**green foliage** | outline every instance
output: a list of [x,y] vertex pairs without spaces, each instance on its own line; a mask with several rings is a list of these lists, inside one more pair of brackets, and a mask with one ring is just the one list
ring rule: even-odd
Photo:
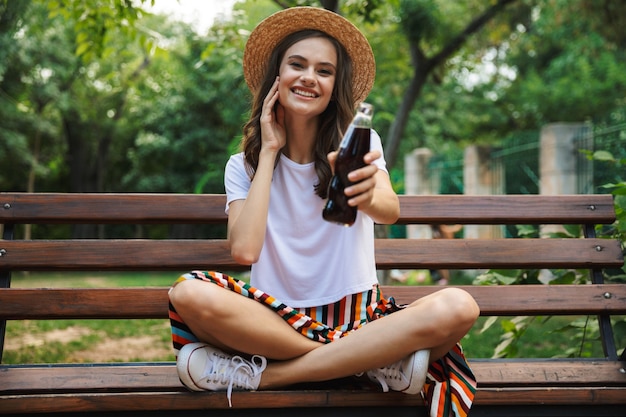
[[[609,227],[603,228],[599,230],[598,234],[619,240],[622,244],[622,250],[626,255],[626,178],[621,178],[615,182],[602,185],[601,188],[610,192],[614,197],[614,204],[616,216],[615,222]],[[625,172],[623,167],[626,167],[626,158],[616,159],[611,152],[600,150],[595,152],[583,151],[587,157],[596,161],[602,161],[614,165],[616,172]],[[614,274],[608,278],[617,281],[626,282],[626,265],[624,265],[619,273]]]
[[417,44],[424,40],[433,38],[438,33],[438,29],[441,23],[438,6],[436,0],[400,0],[399,14],[401,17],[401,26],[409,42]]
[[[521,270],[490,270],[474,279],[474,285],[512,285],[535,284],[557,285],[562,284],[584,284],[589,282],[589,277],[586,271],[568,270]],[[575,319],[558,328],[554,331],[568,334],[573,342],[561,354],[566,357],[592,357],[592,343],[601,339],[598,321],[584,317]],[[494,351],[494,357],[515,357],[526,330],[535,318],[519,317],[511,319],[499,319],[493,316],[485,323],[481,332],[485,332],[497,323],[501,326],[500,342]],[[622,242],[622,249],[626,253],[626,182],[621,181],[602,186],[611,191],[615,198],[616,221],[609,227],[598,226],[596,232],[598,237],[617,239]],[[590,159],[613,163],[620,167],[626,164],[626,159],[617,159],[608,151],[600,150],[595,152],[583,151]],[[562,231],[549,233],[548,238],[579,238],[582,232],[579,225],[564,225]],[[626,338],[626,317],[613,318],[613,329],[619,346]],[[606,279],[617,282],[626,282],[626,264],[621,270],[605,275]],[[519,237],[536,237],[536,231],[528,226],[518,226]]]
[[623,70],[626,49],[601,27],[614,19],[623,19],[626,13],[622,6],[615,17],[606,16],[600,8],[587,7],[590,2],[583,0],[541,0],[535,5],[531,18],[518,27],[512,34],[505,60],[508,66],[516,70],[517,75],[501,98],[512,110],[511,115],[519,127],[537,127],[553,121],[584,121],[609,111],[623,100],[622,92],[626,87],[626,74]]
[[497,358],[506,357],[515,357],[518,352],[517,346],[514,341],[521,339],[529,325],[535,318],[523,317],[515,317],[511,319],[505,319],[501,321],[501,326],[504,332],[501,338],[501,342],[495,348],[493,357]]
[[[571,358],[575,357],[594,358],[603,357],[603,350],[599,332],[598,321],[591,317],[561,317],[520,316],[516,317],[489,317],[481,320],[480,325],[463,344],[471,352],[478,351],[481,357],[503,358],[524,357],[550,357]],[[623,328],[626,322],[618,318],[614,322],[617,346],[622,346],[626,341],[626,333]],[[493,346],[497,346],[489,352],[484,346]],[[488,341],[479,341],[474,339],[483,339]]]
[[249,95],[242,76],[241,64],[244,38],[237,32],[238,21],[219,23],[211,29],[205,39],[199,39],[195,33],[187,32],[177,52],[153,62],[154,70],[151,74],[150,84],[139,85],[137,100],[133,102],[137,116],[144,122],[133,144],[129,146],[127,153],[131,166],[122,181],[126,189],[143,191],[192,192],[223,192],[223,170],[233,141],[237,141],[247,110]]
[[[138,39],[143,46],[149,51],[154,45],[153,41],[143,33],[139,32],[136,23],[145,12],[134,2],[130,0],[99,0],[83,1],[61,0],[50,0],[46,1],[50,18],[61,16],[66,20],[74,21],[75,43],[75,54],[83,58],[86,63],[108,56],[115,51],[109,46],[114,37],[121,31],[126,39]],[[154,0],[139,0],[139,5],[146,3],[154,4]]]
[[[4,190],[27,190],[31,172],[35,191],[115,191],[222,192],[222,169],[229,154],[236,151],[250,99],[241,73],[241,57],[246,36],[258,21],[280,8],[278,1],[262,0],[237,2],[231,19],[219,22],[206,34],[198,34],[185,24],[147,13],[141,7],[160,0],[129,1],[125,0],[0,1],[0,165],[0,188]],[[457,159],[466,143],[491,143],[497,145],[519,128],[537,129],[548,120],[595,120],[624,101],[623,31],[614,30],[626,15],[624,6],[587,0],[519,0],[506,8],[480,31],[467,38],[459,51],[430,74],[409,117],[398,152],[400,156],[422,145]],[[291,0],[280,5],[333,5],[365,31],[377,58],[377,80],[369,99],[376,107],[374,126],[384,136],[394,121],[414,71],[408,44],[418,38],[424,54],[434,54],[492,3],[476,0],[394,0],[389,2],[357,0],[330,2]],[[402,157],[393,175],[398,187],[402,188]]]
[[[572,343],[572,334],[573,330],[565,329],[573,319],[565,316],[559,317],[555,316],[550,318],[542,317],[528,318],[528,323],[523,328],[523,336],[511,341],[516,356],[523,358],[539,358],[562,357],[570,348],[578,346]],[[507,346],[502,337],[505,326],[510,328],[511,324],[501,325],[500,321],[512,321],[510,317],[493,318],[489,317],[480,317],[474,327],[462,341],[465,350],[470,358],[492,358],[498,356],[512,356],[506,352]],[[586,349],[592,357],[601,357],[603,353],[601,342],[587,338]],[[502,345],[504,349],[499,350],[496,356],[494,346]],[[519,322],[513,326],[522,326]],[[521,332],[521,328],[515,331]]]
[[385,5],[393,5],[397,6],[398,0],[387,1],[381,0],[346,0],[342,9],[344,9],[348,15],[359,15],[365,22],[372,23],[377,22],[384,17]]
[[[1,50],[8,56],[0,78],[0,106],[4,122],[0,130],[0,160],[7,169],[0,172],[0,187],[5,190],[23,190],[27,188],[25,172],[33,171],[36,190],[71,191],[107,191],[222,192],[222,172],[228,154],[238,136],[249,98],[241,73],[241,59],[244,37],[238,30],[240,19],[216,25],[206,37],[200,37],[186,25],[168,21],[164,16],[152,16],[125,2],[46,2],[34,0],[8,27],[6,35],[0,34]],[[76,54],[76,43],[93,45],[80,58]],[[87,38],[85,33],[94,29],[96,24],[104,34]],[[153,46],[147,47],[148,37]]]
[[567,348],[563,353],[563,357],[592,357],[590,350],[592,342],[600,340],[600,334],[598,321],[587,316],[572,321],[567,324],[556,331],[565,333],[569,333],[573,335],[573,340],[578,341],[578,344],[573,344]]

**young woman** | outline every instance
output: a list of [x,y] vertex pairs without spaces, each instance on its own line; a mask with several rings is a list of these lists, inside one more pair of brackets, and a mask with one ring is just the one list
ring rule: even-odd
[[254,97],[250,120],[245,124],[241,153],[231,156],[225,171],[229,240],[233,259],[251,267],[250,285],[217,272],[195,271],[180,278],[170,292],[170,313],[179,377],[190,390],[226,390],[229,400],[232,389],[269,389],[307,381],[322,381],[364,373],[384,388],[414,394],[422,392],[434,415],[467,414],[476,384],[458,343],[475,321],[480,311],[470,295],[459,289],[447,288],[402,307],[379,291],[374,260],[374,223],[393,224],[399,215],[399,203],[386,170],[380,137],[372,129],[371,150],[364,158],[366,166],[349,174],[353,185],[345,190],[350,205],[358,207],[357,221],[349,228],[324,221],[321,216],[339,142],[350,122],[357,104],[365,99],[374,83],[375,67],[373,54],[367,40],[353,24],[336,14],[319,8],[301,7],[280,11],[261,22],[250,35],[244,54],[244,75]]

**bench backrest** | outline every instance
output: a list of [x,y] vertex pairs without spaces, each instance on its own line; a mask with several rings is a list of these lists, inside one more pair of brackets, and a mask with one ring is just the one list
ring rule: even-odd
[[[164,288],[117,288],[27,289],[9,288],[11,273],[15,271],[140,271],[169,270],[183,272],[193,269],[236,271],[244,269],[232,260],[227,242],[223,237],[202,239],[89,239],[14,240],[16,226],[28,224],[225,224],[225,195],[142,194],[46,194],[0,193],[0,221],[4,226],[3,239],[0,243],[0,293],[0,320],[79,318],[167,318],[167,294]],[[626,285],[603,284],[602,268],[619,268],[624,264],[620,241],[595,238],[595,225],[612,223],[616,219],[611,195],[582,195],[560,196],[519,195],[481,196],[439,195],[435,196],[400,196],[402,214],[397,224],[461,224],[523,225],[580,224],[584,230],[585,239],[532,238],[516,239],[406,239],[380,238],[376,240],[376,264],[380,270],[399,269],[524,269],[529,268],[590,269],[593,285],[537,285],[519,286],[513,291],[507,286],[465,286],[476,298],[484,315],[553,315],[598,314],[603,328],[610,330],[610,315],[626,314]],[[437,290],[436,286],[394,287],[393,294],[399,302],[410,302],[417,296]],[[605,346],[607,356],[616,356],[613,336],[610,331]]]

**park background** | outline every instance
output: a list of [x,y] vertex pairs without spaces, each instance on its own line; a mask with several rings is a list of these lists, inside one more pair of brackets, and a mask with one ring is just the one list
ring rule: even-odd
[[[430,172],[437,172],[436,194],[464,194],[463,157],[468,146],[479,146],[505,166],[505,176],[498,192],[539,194],[538,153],[541,128],[554,124],[579,124],[587,132],[572,158],[581,158],[579,174],[585,186],[581,193],[615,193],[618,213],[623,219],[626,140],[626,2],[606,0],[400,0],[288,1],[252,0],[232,2],[232,10],[216,15],[211,26],[201,27],[158,12],[158,5],[172,0],[0,0],[0,191],[55,192],[124,192],[223,193],[223,169],[229,155],[236,151],[251,99],[241,69],[243,48],[249,32],[260,20],[281,8],[302,5],[322,6],[339,12],[355,23],[369,39],[377,61],[377,80],[367,101],[375,106],[374,128],[381,134],[394,187],[398,193],[405,193],[405,156],[420,148],[431,151]],[[130,344],[119,360],[151,360],[147,347],[162,346],[159,355],[168,355],[169,333],[162,321],[145,323],[145,335],[129,334],[137,327],[109,321],[89,325],[72,321],[63,323],[33,322],[6,331],[24,335],[19,345],[6,347],[5,361],[26,362],[80,361],[113,340],[119,341],[107,350],[110,355],[123,350],[120,340]],[[593,335],[587,317],[565,322],[547,319],[535,327],[511,318],[475,331],[464,344],[472,357],[515,354],[520,350],[537,350],[537,355],[594,355]],[[76,237],[120,236],[198,238],[224,233],[223,228],[177,225],[169,229],[87,225],[73,228],[40,225],[18,231],[26,237],[72,235]],[[48,275],[15,277],[13,286],[72,286],[72,279],[99,285],[168,285],[175,278],[165,273],[131,277]],[[624,346],[624,319],[618,319],[619,346]],[[605,233],[624,235],[625,220]],[[517,282],[518,277],[495,277],[503,283]],[[452,283],[468,283],[461,273]],[[623,280],[623,271],[616,271],[612,279]],[[386,233],[406,233],[392,227]]]

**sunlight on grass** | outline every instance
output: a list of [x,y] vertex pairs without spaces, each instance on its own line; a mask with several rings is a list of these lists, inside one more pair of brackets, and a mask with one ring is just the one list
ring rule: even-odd
[[3,363],[7,364],[30,363],[61,363],[127,361],[131,362],[144,361],[174,361],[169,323],[166,319],[138,319],[136,320],[36,320],[8,321],[7,326],[7,333]]
[[[174,361],[169,323],[167,319],[135,319],[133,320],[24,320],[7,322],[5,346],[2,362],[6,364],[33,363],[63,363],[125,361]],[[100,288],[123,287],[169,287],[181,273],[173,272],[84,272],[50,273],[31,272],[13,274],[10,287],[17,288]]]
[[14,273],[11,280],[11,287],[16,288],[94,288],[117,287],[168,287],[182,274],[174,271],[162,272],[99,272],[59,272],[55,273],[43,272]]

